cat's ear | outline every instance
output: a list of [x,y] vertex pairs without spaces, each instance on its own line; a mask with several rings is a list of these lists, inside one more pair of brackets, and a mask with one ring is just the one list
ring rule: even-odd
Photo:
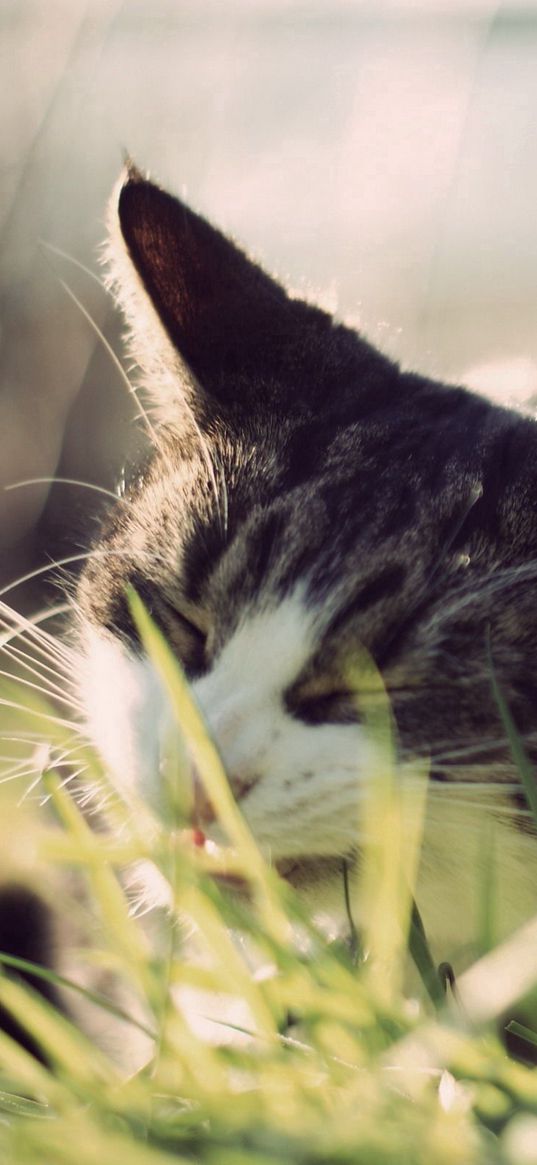
[[330,316],[288,297],[284,289],[207,221],[129,166],[119,192],[113,249],[114,287],[132,329],[134,355],[149,377],[156,377],[156,389],[165,412],[169,411],[174,390],[169,374],[177,387],[177,370],[169,367],[179,358],[184,373],[190,371],[193,400],[201,395],[223,407],[235,406],[238,393],[243,402],[261,381],[285,380],[286,366],[293,358],[304,322],[330,326]]

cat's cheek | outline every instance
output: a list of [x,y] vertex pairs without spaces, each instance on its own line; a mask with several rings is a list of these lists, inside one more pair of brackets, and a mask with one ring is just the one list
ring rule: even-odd
[[282,712],[279,721],[279,732],[265,755],[258,781],[241,803],[241,808],[259,844],[275,860],[297,856],[311,857],[342,857],[355,850],[361,839],[364,800],[379,769],[380,758],[373,742],[359,725],[303,725]]
[[159,809],[160,746],[169,718],[169,712],[156,676],[149,661],[137,657],[116,639],[90,628],[86,630],[80,679],[82,700],[85,708],[88,733],[118,789],[124,792],[135,790],[143,796],[155,810]]

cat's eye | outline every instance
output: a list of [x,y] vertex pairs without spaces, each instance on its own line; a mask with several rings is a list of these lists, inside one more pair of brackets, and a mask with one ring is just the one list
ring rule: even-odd
[[196,620],[189,614],[185,614],[182,609],[172,608],[174,618],[179,621],[184,628],[191,634],[204,642],[206,641],[207,635],[206,630],[196,618]]
[[198,614],[178,603],[173,603],[162,597],[160,603],[166,634],[172,647],[176,652],[188,675],[193,676],[200,674],[204,670],[205,660],[205,651],[207,639],[207,629],[205,620]]
[[315,690],[309,691],[300,689],[289,692],[286,697],[286,705],[288,710],[295,718],[311,725],[333,723],[341,724],[356,723],[360,719],[356,694],[346,689],[334,687],[333,689]]

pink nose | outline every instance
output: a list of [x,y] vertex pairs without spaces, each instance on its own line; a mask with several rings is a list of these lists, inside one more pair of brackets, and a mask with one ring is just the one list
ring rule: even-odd
[[[193,796],[192,819],[194,826],[200,826],[207,825],[215,821],[216,815],[214,807],[198,774],[193,773]],[[246,796],[256,783],[257,778],[229,780],[235,799],[239,803]]]
[[215,813],[213,805],[207,794],[203,785],[197,774],[193,775],[193,803],[192,816],[194,825],[205,825],[209,824],[215,820]]

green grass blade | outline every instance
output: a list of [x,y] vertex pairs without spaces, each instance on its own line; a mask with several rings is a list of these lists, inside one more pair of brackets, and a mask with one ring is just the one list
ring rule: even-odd
[[479,851],[478,869],[475,874],[478,879],[478,924],[477,947],[480,957],[493,949],[497,941],[498,883],[496,835],[496,823],[494,818],[488,814],[484,816]]
[[502,721],[511,750],[512,755],[522,782],[525,794],[535,822],[537,827],[537,784],[533,767],[526,753],[523,743],[497,679],[493,659],[490,632],[490,627],[487,631],[487,652],[491,683],[494,696]]
[[433,960],[428,943],[424,926],[417,904],[413,901],[412,906],[409,939],[409,951],[422,980],[431,1001],[438,1010],[445,1004],[445,997],[437,968]]
[[153,1039],[155,1035],[154,1031],[142,1022],[128,1013],[98,992],[91,990],[52,970],[39,964],[0,951],[0,965],[29,974],[54,986],[71,991],[118,1019],[136,1028],[144,1034]]
[[506,1026],[506,1031],[519,1037],[527,1044],[537,1050],[537,1033],[520,1022],[512,1019]]
[[128,592],[129,607],[145,647],[167,694],[179,730],[184,733],[193,759],[221,825],[240,856],[246,876],[257,894],[265,925],[282,943],[291,939],[290,923],[281,907],[276,886],[277,880],[267,866],[235,801],[218,752],[208,733],[200,712],[192,696],[179,663],[162,634],[150,618],[138,595],[131,588]]
[[362,942],[367,955],[364,972],[374,983],[376,991],[385,1004],[398,996],[403,981],[412,908],[412,897],[417,877],[425,810],[427,774],[423,765],[398,764],[393,714],[382,678],[370,657],[364,651],[348,674],[350,686],[355,694],[361,717],[369,759],[368,771],[356,774],[361,793],[357,815],[357,836],[360,840],[360,876],[358,889],[363,926]]

